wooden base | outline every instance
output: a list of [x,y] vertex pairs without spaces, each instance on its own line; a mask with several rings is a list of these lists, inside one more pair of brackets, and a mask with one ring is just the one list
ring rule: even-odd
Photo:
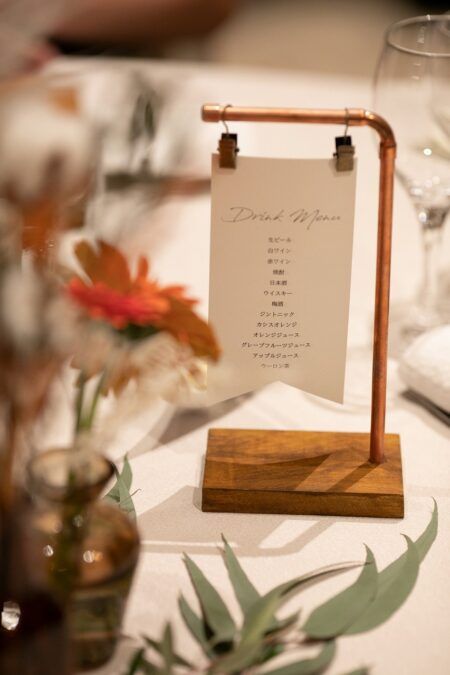
[[248,430],[240,429],[210,429],[208,439],[202,494],[202,510],[217,512],[303,514],[403,518],[404,508],[400,440],[398,435],[386,434],[385,439],[386,462],[378,466],[368,461],[370,434],[364,433]]

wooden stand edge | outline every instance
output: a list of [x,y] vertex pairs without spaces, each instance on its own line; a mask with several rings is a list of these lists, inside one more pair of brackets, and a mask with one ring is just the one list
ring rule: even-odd
[[210,429],[204,473],[202,497],[202,511],[222,512],[356,516],[387,518],[403,518],[404,510],[401,458],[399,435],[389,434],[385,437],[386,463],[374,464],[367,459],[370,440],[369,433],[353,433],[224,429]]

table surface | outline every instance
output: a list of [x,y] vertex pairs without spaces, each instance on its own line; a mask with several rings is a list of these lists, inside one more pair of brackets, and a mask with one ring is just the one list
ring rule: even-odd
[[[177,601],[180,591],[195,604],[182,559],[183,551],[191,555],[236,611],[237,607],[218,551],[222,532],[229,539],[248,574],[261,592],[287,579],[326,564],[364,558],[364,543],[370,546],[381,569],[406,548],[402,532],[415,539],[429,521],[434,496],[439,506],[439,533],[421,568],[417,585],[404,606],[388,622],[372,632],[339,640],[330,675],[367,665],[375,675],[447,674],[450,670],[449,629],[450,563],[450,449],[448,429],[428,412],[401,398],[393,361],[388,396],[387,431],[401,434],[406,512],[404,520],[272,515],[208,514],[200,512],[200,488],[207,433],[211,426],[267,429],[369,431],[369,407],[370,337],[374,291],[378,163],[375,133],[366,128],[351,130],[359,160],[350,316],[349,361],[345,404],[338,406],[277,382],[255,393],[205,409],[177,409],[162,401],[121,432],[110,451],[118,461],[128,452],[134,474],[135,502],[142,541],[142,553],[125,620],[125,634],[136,636],[144,632],[156,638],[169,618],[176,627],[176,640],[181,651],[195,657],[200,654],[178,617]],[[222,69],[211,65],[150,62],[119,62],[94,60],[75,64],[88,75],[103,69],[125,72],[137,69],[151,81],[178,86],[178,111],[189,135],[189,148],[178,171],[208,176],[211,151],[216,149],[220,126],[201,123],[199,110],[203,102],[308,107],[371,107],[371,84],[368,80],[260,70]],[[155,274],[165,282],[186,283],[207,311],[210,200],[208,191],[193,196],[173,197],[150,209],[137,191],[122,192],[113,209],[114,217],[96,222],[98,234],[122,245],[132,257],[141,251],[151,257]],[[330,157],[339,128],[284,125],[233,124],[231,131],[238,131],[241,155]],[[420,239],[413,209],[399,184],[395,195],[392,282],[393,303],[413,295],[420,276]],[[291,606],[303,607],[302,615],[352,581],[358,572],[352,571],[305,591]],[[122,673],[130,645],[125,642],[112,662],[100,673]],[[130,207],[136,208],[131,220]]]

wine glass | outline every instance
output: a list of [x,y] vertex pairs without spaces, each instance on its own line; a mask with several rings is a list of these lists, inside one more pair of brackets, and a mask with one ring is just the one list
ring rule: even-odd
[[440,303],[439,288],[439,260],[443,227],[450,205],[450,15],[428,16],[405,19],[394,24],[386,32],[384,48],[380,57],[375,78],[375,110],[387,119],[393,128],[398,143],[396,167],[397,174],[412,200],[422,232],[423,250],[423,274],[418,296],[403,315],[399,333],[404,345],[421,332],[445,322],[444,310]]

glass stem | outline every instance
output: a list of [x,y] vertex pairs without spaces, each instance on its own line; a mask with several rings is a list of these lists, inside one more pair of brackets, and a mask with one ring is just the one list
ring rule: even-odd
[[424,309],[431,311],[437,310],[439,291],[439,274],[441,246],[443,226],[447,211],[447,209],[439,208],[434,208],[416,207],[418,217],[422,227],[423,255],[423,276],[419,294],[419,302]]

